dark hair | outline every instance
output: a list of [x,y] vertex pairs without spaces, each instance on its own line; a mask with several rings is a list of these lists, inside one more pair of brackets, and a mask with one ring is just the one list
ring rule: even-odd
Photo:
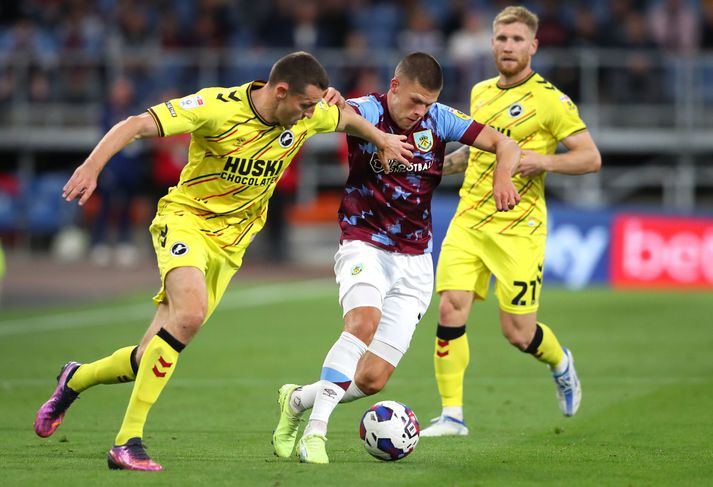
[[443,73],[440,65],[433,56],[422,52],[416,52],[408,55],[401,60],[397,66],[395,72],[395,78],[404,77],[412,81],[418,82],[422,87],[428,90],[441,90],[443,86]]
[[304,93],[306,85],[314,85],[323,90],[327,89],[329,85],[329,79],[325,69],[313,55],[303,51],[299,51],[287,55],[278,60],[273,66],[270,73],[268,83],[274,85],[280,82],[284,82],[288,83],[289,91],[295,93]]

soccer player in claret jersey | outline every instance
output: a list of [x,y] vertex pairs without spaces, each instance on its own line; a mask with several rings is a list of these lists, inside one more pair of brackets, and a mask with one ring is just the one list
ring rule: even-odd
[[304,142],[317,133],[340,131],[366,138],[379,147],[379,157],[407,162],[412,154],[404,136],[385,134],[349,109],[330,105],[323,100],[328,86],[328,77],[320,63],[308,53],[298,52],[286,56],[274,64],[267,82],[255,81],[231,88],[206,88],[195,94],[156,105],[143,114],[130,117],[114,126],[99,143],[83,164],[78,167],[65,186],[63,195],[68,202],[78,197],[82,206],[95,190],[98,175],[111,156],[137,138],[192,133],[188,162],[182,172],[178,185],[159,201],[157,214],[150,227],[163,286],[154,299],[158,309],[139,346],[127,346],[100,360],[85,364],[70,361],[62,368],[54,394],[37,412],[34,431],[41,437],[51,436],[60,424],[68,408],[80,393],[93,385],[135,381],[124,419],[108,458],[109,468],[151,471],[162,470],[161,466],[146,455],[142,439],[147,415],[176,368],[180,353],[211,315],[221,298],[231,278],[241,265],[244,253],[253,237],[265,224],[269,199],[280,177]]
[[[515,139],[524,150],[514,182],[523,199],[515,212],[499,213],[488,198],[493,158],[489,153],[477,150],[458,150],[447,157],[444,172],[467,171],[460,193],[461,199],[442,246],[436,276],[436,290],[440,295],[439,319],[434,355],[436,379],[442,403],[442,413],[430,426],[422,431],[422,436],[468,435],[463,416],[463,377],[470,357],[465,325],[473,301],[486,299],[491,275],[496,277],[495,293],[500,303],[500,321],[502,332],[511,344],[548,366],[553,376],[562,413],[570,417],[577,412],[581,397],[581,389],[571,352],[560,345],[553,331],[537,319],[541,288],[547,224],[544,194],[544,179],[547,172],[566,174],[582,174],[598,170],[601,164],[600,155],[573,102],[555,87],[531,69],[531,60],[537,49],[537,16],[522,7],[507,7],[493,19],[492,49],[499,76],[473,86],[471,97],[471,114]],[[554,155],[559,141],[569,150],[565,153]]]
[[450,107],[437,103],[443,80],[441,67],[433,57],[424,53],[414,53],[405,57],[397,66],[388,92],[349,100],[347,104],[382,131],[406,135],[415,148],[411,169],[392,161],[390,174],[385,174],[386,162],[375,153],[374,145],[357,137],[348,136],[349,174],[338,215],[342,233],[340,245],[335,257],[335,270],[344,320],[344,331],[326,355],[318,382],[301,387],[293,384],[282,385],[278,393],[280,419],[273,436],[274,452],[281,457],[289,457],[294,449],[301,417],[306,409],[313,409],[298,448],[301,462],[323,464],[329,461],[326,449],[327,422],[336,405],[376,393],[383,388],[409,346],[415,328],[431,301],[433,284],[431,206],[432,194],[441,180],[446,141],[455,141],[496,153],[495,177],[491,185],[495,207],[504,211],[514,208],[520,198],[510,179],[522,152],[516,143],[493,129]]

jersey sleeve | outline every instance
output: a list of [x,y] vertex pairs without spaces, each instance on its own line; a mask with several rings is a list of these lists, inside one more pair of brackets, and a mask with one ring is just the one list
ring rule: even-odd
[[372,96],[365,96],[357,98],[349,99],[346,102],[355,109],[357,113],[367,120],[371,125],[377,125],[382,114],[383,109],[380,103]]
[[439,104],[435,104],[435,115],[437,120],[438,134],[441,139],[445,141],[457,141],[467,145],[472,145],[484,126],[466,114],[454,108]]
[[194,94],[175,99],[150,107],[148,111],[156,123],[159,130],[159,136],[168,136],[186,133],[197,133],[203,135],[215,133],[222,124],[226,115],[225,110],[221,110],[216,101],[216,93],[220,92],[221,88],[206,88]]
[[322,100],[317,105],[311,118],[307,119],[307,124],[309,135],[332,132],[336,131],[340,118],[340,109],[335,105],[329,106],[326,102]]
[[585,130],[587,127],[579,115],[577,107],[571,99],[565,94],[557,90],[551,94],[552,98],[548,99],[543,108],[546,110],[546,116],[544,117],[545,127],[556,139],[558,142],[578,132]]

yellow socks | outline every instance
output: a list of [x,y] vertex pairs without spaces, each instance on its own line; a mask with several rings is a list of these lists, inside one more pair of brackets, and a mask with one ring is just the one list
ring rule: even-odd
[[76,371],[68,382],[68,387],[78,393],[82,392],[88,388],[98,384],[113,384],[123,382],[129,382],[134,380],[136,376],[135,354],[137,347],[132,346],[119,349],[109,356],[88,364],[82,364]]
[[469,347],[465,330],[465,325],[455,328],[445,327],[439,324],[435,344],[434,362],[436,379],[443,407],[463,407],[463,382],[464,374],[469,362]]
[[142,357],[131,396],[122,425],[115,441],[115,445],[123,445],[131,438],[143,436],[143,429],[151,406],[155,403],[175,369],[179,354],[185,346],[162,327],[157,334],[151,339]]
[[550,328],[546,325],[542,323],[537,323],[535,334],[531,343],[524,352],[529,353],[536,357],[539,361],[543,362],[549,365],[553,368],[557,367],[562,361],[564,357],[563,349],[558,340]]

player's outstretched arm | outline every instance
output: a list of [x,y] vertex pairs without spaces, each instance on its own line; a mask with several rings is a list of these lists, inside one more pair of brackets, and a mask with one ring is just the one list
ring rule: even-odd
[[447,175],[465,172],[466,168],[467,170],[470,146],[461,146],[461,147],[445,156],[443,165],[442,174]]
[[389,134],[383,132],[371,124],[365,119],[359,115],[350,107],[340,108],[340,121],[336,131],[345,132],[351,135],[359,137],[372,143],[377,147],[379,157],[386,173],[390,172],[388,161],[393,160],[403,164],[410,170],[413,167],[409,161],[413,156],[413,145],[406,143],[407,137],[403,135]]
[[131,116],[115,125],[107,132],[84,162],[75,171],[63,188],[62,196],[69,202],[79,197],[79,205],[84,205],[96,188],[99,174],[111,157],[135,140],[145,137],[154,137],[159,135],[156,124],[147,112],[136,116]]
[[512,176],[514,175],[521,157],[521,150],[515,141],[486,125],[476,139],[473,145],[479,149],[496,153],[496,163],[493,174],[493,195],[498,211],[507,211],[514,208],[520,201],[520,196],[512,181]]
[[517,171],[524,176],[536,176],[543,172],[551,172],[570,175],[579,175],[598,171],[601,167],[601,156],[596,145],[588,131],[581,131],[562,140],[563,145],[569,150],[565,153],[546,155],[527,150],[523,152],[523,157]]

